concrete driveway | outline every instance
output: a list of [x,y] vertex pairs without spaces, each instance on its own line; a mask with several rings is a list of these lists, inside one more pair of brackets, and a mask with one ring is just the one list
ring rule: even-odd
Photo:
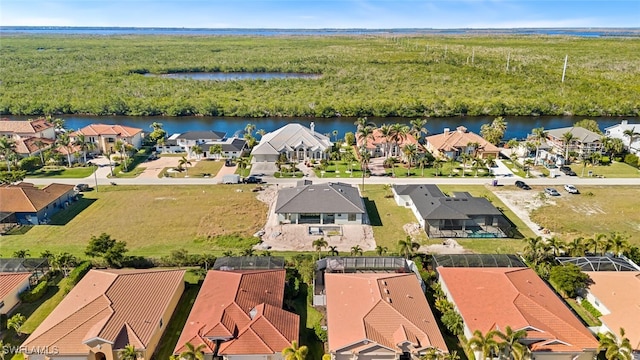
[[145,167],[145,170],[137,177],[141,179],[158,178],[158,176],[164,168],[169,167],[177,167],[180,159],[179,157],[159,157],[158,159],[146,162],[139,165],[141,167]]

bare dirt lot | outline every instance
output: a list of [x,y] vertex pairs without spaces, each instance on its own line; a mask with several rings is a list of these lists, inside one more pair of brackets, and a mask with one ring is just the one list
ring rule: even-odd
[[256,246],[259,249],[264,249],[270,246],[270,250],[289,251],[311,251],[315,250],[312,244],[314,240],[322,237],[328,242],[329,246],[336,246],[338,251],[345,252],[349,252],[353,246],[359,245],[363,251],[374,250],[376,246],[371,225],[340,225],[342,234],[328,235],[313,235],[309,234],[309,226],[315,225],[279,224],[274,209],[277,197],[277,187],[272,185],[266,187],[264,191],[259,192],[258,199],[266,203],[269,207],[268,219],[264,228],[263,243]]
[[544,199],[540,197],[540,191],[532,190],[526,191],[517,189],[519,190],[506,190],[494,191],[494,194],[520,218],[536,235],[545,238],[553,236],[553,233],[547,229],[543,229],[540,225],[534,222],[530,217],[532,211],[539,208],[544,205],[554,205],[556,204],[555,200],[548,198]]

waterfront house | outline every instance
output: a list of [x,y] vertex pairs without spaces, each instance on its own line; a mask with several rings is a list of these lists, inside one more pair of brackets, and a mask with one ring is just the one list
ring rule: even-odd
[[44,224],[48,223],[52,215],[70,205],[70,203],[76,200],[77,194],[72,185],[53,183],[48,185],[41,189],[26,183],[21,183],[16,185],[6,185],[0,186],[0,213],[7,214],[12,214],[12,218],[19,224],[31,225]]
[[253,162],[271,162],[275,163],[281,155],[285,155],[288,161],[301,161],[328,159],[328,152],[331,148],[333,144],[327,136],[316,132],[313,121],[308,128],[296,123],[290,123],[272,132],[266,134],[261,137],[259,144],[252,149]]
[[366,210],[358,189],[348,184],[330,182],[319,184],[306,183],[290,188],[281,188],[278,193],[275,209],[279,223],[306,224],[362,224],[366,222]]
[[0,119],[0,136],[11,138],[15,143],[16,147],[15,150],[18,156],[22,158],[32,156],[39,156],[40,152],[49,149],[55,142],[56,136],[54,124],[44,119],[21,121],[4,119]]
[[454,192],[451,197],[446,195],[434,184],[399,185],[395,184],[392,188],[393,195],[397,204],[410,209],[428,236],[432,238],[436,237],[441,238],[445,237],[462,238],[474,237],[487,238],[497,238],[508,237],[511,231],[511,225],[501,212],[484,197],[474,197],[467,192]]
[[20,302],[19,294],[28,289],[30,284],[30,279],[32,275],[30,272],[0,272],[0,315],[8,315]]
[[260,359],[277,360],[282,359],[281,351],[299,338],[300,317],[296,314],[283,310],[284,292],[286,270],[281,269],[271,269],[226,271],[214,270],[208,271],[174,350],[174,355],[179,355],[187,349],[186,344],[189,343],[196,347],[204,344],[203,352],[206,359],[214,358],[227,360]]
[[84,135],[86,142],[93,144],[96,152],[107,153],[115,153],[115,146],[118,141],[128,144],[139,150],[142,145],[143,134],[142,129],[119,125],[91,124],[70,134],[71,140],[76,141],[76,136],[80,134]]
[[[622,140],[625,147],[629,152],[636,155],[640,154],[640,123],[629,123],[628,120],[624,120],[619,124],[605,128],[605,136],[612,138],[617,138]],[[639,135],[633,135],[633,138],[625,134],[625,131],[629,131],[632,133],[636,133]]]
[[425,138],[426,147],[436,158],[447,159],[456,159],[464,154],[480,157],[486,159],[490,157],[498,158],[499,152],[498,148],[480,136],[467,130],[465,126],[459,126],[453,132],[449,128],[445,128],[443,133],[429,136]]
[[[581,158],[587,158],[593,153],[600,153],[602,150],[602,135],[596,133],[581,127],[566,127],[564,128],[552,129],[547,131],[547,144],[551,147],[553,152],[563,158],[564,158],[568,150],[569,153],[574,153]],[[570,133],[572,137],[568,144],[564,137],[566,133]],[[565,164],[569,159],[564,159]]]
[[351,273],[324,273],[326,293],[326,306],[329,352],[335,360],[409,359],[414,360],[422,359],[429,349],[435,349],[439,354],[449,353],[433,313],[426,299],[418,278],[414,273],[369,273],[365,272]]
[[[524,329],[527,335],[520,341],[531,350],[531,358],[538,360],[591,360],[597,356],[598,341],[554,291],[530,268],[492,267],[438,267],[436,269],[443,292],[463,319],[464,334],[469,340],[477,329],[484,335],[493,330],[505,331],[508,325],[515,331]],[[476,351],[476,358],[481,358],[482,354]]]
[[[379,128],[373,130],[372,137],[366,139],[365,147],[370,156],[374,158],[377,157],[399,157],[403,159],[405,158],[403,151],[404,146],[411,144],[418,146],[418,142],[412,134],[408,134],[397,142],[394,141],[384,136]],[[363,140],[358,135],[357,142],[358,144],[362,144]]]
[[64,359],[117,360],[126,346],[132,345],[138,353],[137,359],[149,360],[156,349],[184,290],[184,270],[128,270],[91,270],[82,279],[64,298],[48,317],[44,320],[22,345],[21,350],[27,360],[60,360]]
[[[194,151],[194,147],[199,147],[202,151],[200,157],[212,159],[231,158],[237,158],[243,156],[247,148],[245,139],[236,137],[227,138],[225,132],[209,131],[191,131],[179,134],[174,134],[167,138],[163,143],[156,145],[156,151],[159,153],[186,153],[189,158],[198,157]],[[212,150],[215,145],[220,145],[221,153],[213,153]]]

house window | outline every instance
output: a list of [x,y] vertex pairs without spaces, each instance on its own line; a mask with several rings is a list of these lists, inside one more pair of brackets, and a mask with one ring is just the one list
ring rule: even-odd
[[348,214],[348,221],[356,221],[356,215],[355,213],[352,213]]
[[115,141],[115,139],[113,138],[107,138],[108,143],[114,143]]

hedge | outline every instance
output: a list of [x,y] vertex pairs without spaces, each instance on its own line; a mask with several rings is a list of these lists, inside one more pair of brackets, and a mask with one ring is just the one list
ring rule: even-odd
[[70,285],[74,285],[78,283],[84,276],[92,267],[92,265],[90,261],[84,261],[75,268],[70,272],[68,277]]
[[25,291],[19,295],[21,301],[27,303],[31,303],[36,301],[42,298],[46,293],[48,289],[48,283],[47,279],[43,279],[38,285],[29,291]]
[[590,313],[594,318],[599,319],[602,315],[588,300],[584,299],[581,302],[582,307]]

